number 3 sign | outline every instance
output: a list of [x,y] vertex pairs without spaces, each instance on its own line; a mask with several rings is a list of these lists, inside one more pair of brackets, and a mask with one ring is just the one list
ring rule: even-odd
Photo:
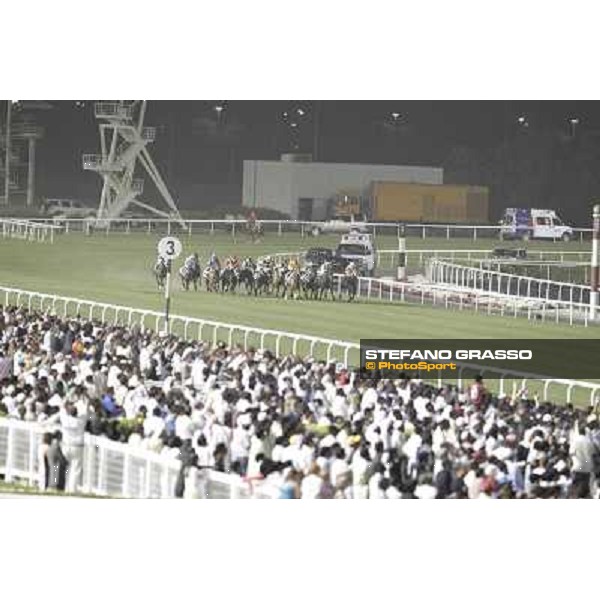
[[158,252],[160,256],[166,259],[174,259],[178,257],[181,253],[182,249],[182,244],[178,238],[170,236],[161,239],[158,245]]

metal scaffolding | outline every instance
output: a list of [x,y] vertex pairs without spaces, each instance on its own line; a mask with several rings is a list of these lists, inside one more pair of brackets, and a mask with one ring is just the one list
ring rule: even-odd
[[[0,131],[0,179],[2,190],[1,203],[8,206],[12,197],[19,195],[26,194],[26,203],[28,207],[34,205],[35,191],[35,160],[36,144],[44,135],[44,129],[37,125],[29,118],[21,113],[15,113],[12,101],[7,101],[6,111],[4,121]],[[21,172],[25,167],[27,171],[27,178],[21,178]],[[26,181],[26,186],[20,182]],[[26,154],[23,148],[27,149]]]
[[[107,219],[118,218],[132,204],[164,217],[175,219],[184,225],[178,209],[148,150],[147,146],[155,140],[156,128],[144,126],[146,107],[146,101],[127,102],[123,101],[96,102],[94,108],[95,116],[99,121],[101,154],[83,154],[83,169],[97,172],[102,177],[103,183],[97,215],[97,219]],[[139,162],[157,188],[166,207],[158,208],[140,198],[144,188],[144,180],[133,176]]]

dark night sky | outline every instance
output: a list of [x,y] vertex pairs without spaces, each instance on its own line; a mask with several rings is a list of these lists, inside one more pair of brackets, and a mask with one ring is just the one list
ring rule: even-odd
[[[600,102],[583,101],[325,101],[320,103],[320,160],[336,162],[442,165],[453,148],[464,146],[476,153],[492,149],[520,134],[517,116],[527,116],[531,131],[568,134],[568,117],[580,118],[579,133],[600,131]],[[241,159],[275,159],[284,151],[294,150],[308,152],[312,151],[314,102],[308,101],[227,101],[221,127],[226,131],[233,127],[234,137],[227,140],[208,137],[197,125],[199,117],[214,119],[216,112],[212,109],[219,101],[149,101],[146,121],[148,125],[164,126],[150,150],[176,196],[185,197],[190,186],[205,184],[241,184]],[[97,127],[90,101],[82,108],[76,108],[74,102],[52,102],[55,109],[36,113],[38,121],[46,127],[46,137],[39,145],[38,180],[38,196],[77,197],[94,201],[99,192],[99,177],[81,170],[81,153],[99,151]],[[282,121],[282,112],[302,107],[308,113],[298,121],[298,138],[292,139],[290,127]],[[394,131],[386,130],[381,123],[390,120],[392,111],[402,114],[402,126]]]

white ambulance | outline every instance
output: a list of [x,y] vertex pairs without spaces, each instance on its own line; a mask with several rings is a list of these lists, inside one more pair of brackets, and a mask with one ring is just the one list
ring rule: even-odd
[[343,235],[339,244],[336,250],[336,256],[345,260],[354,262],[362,275],[373,277],[375,272],[376,258],[376,250],[371,235],[367,233],[362,233],[358,231],[351,231],[349,234]]
[[520,239],[525,240],[534,239],[538,239],[570,241],[574,236],[573,228],[563,222],[554,210],[546,209],[512,208],[505,209],[504,215],[500,223],[500,239]]

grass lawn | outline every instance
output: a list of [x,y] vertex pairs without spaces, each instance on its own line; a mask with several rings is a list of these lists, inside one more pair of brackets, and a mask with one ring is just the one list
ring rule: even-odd
[[[253,326],[279,329],[350,341],[368,337],[441,338],[570,338],[599,337],[600,329],[591,327],[545,324],[519,319],[445,310],[428,306],[332,302],[288,301],[281,299],[248,297],[244,295],[216,295],[203,292],[183,292],[174,277],[172,313]],[[31,243],[12,239],[0,239],[0,285],[158,310],[163,306],[162,294],[158,292],[151,271],[160,235],[140,233],[111,235],[98,234],[87,237],[80,234],[59,235],[54,244]],[[213,249],[221,256],[235,253],[240,256],[304,250],[312,245],[334,246],[339,237],[331,235],[302,239],[299,234],[269,235],[259,244],[252,244],[244,237],[233,243],[231,236],[221,233],[211,234],[181,235],[185,255],[197,250],[204,261]],[[457,240],[408,238],[408,248],[490,248],[498,244],[497,240]],[[590,244],[530,243],[531,249],[589,250]],[[396,247],[396,237],[378,236],[378,247]]]

